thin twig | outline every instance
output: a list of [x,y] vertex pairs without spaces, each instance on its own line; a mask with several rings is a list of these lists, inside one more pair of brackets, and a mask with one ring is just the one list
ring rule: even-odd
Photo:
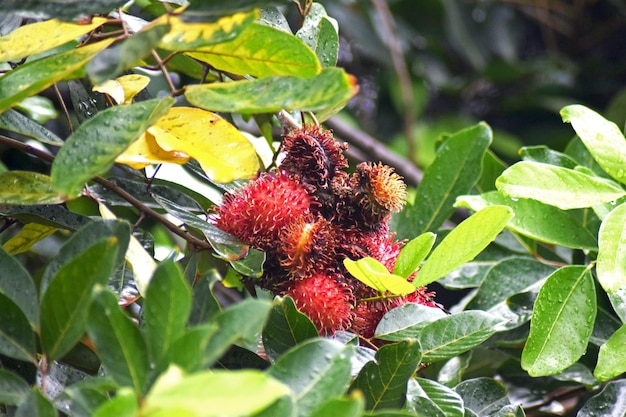
[[61,94],[57,83],[53,85],[55,93],[62,108],[64,115],[67,120],[69,129],[72,134],[74,131],[72,121],[69,112]]

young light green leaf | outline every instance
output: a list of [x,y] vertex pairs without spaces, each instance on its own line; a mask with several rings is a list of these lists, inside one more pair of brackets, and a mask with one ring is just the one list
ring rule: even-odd
[[276,112],[282,109],[306,111],[316,111],[336,107],[345,103],[357,93],[358,88],[353,77],[340,68],[326,68],[317,75],[306,78],[298,76],[282,76],[266,77],[254,80],[245,80],[227,83],[202,84],[188,86],[185,91],[185,97],[193,104],[208,110],[224,112],[255,113],[269,113]]
[[25,116],[13,109],[9,109],[0,115],[0,127],[7,130],[32,138],[44,143],[56,146],[62,146],[64,142],[55,134],[30,118]]
[[309,416],[314,409],[325,399],[336,397],[344,393],[350,380],[351,358],[354,354],[354,347],[349,345],[346,346],[334,340],[317,338],[305,341],[282,355],[268,370],[267,374],[282,382],[289,387],[296,402],[299,417]]
[[408,278],[411,274],[417,270],[432,248],[436,239],[436,234],[429,232],[423,234],[408,242],[402,249],[395,263],[393,273],[402,277]]
[[314,410],[310,417],[359,417],[363,416],[364,408],[364,403],[362,395],[354,394],[347,397],[330,399]]
[[0,294],[4,295],[17,305],[27,318],[33,328],[37,328],[39,324],[38,297],[34,282],[28,272],[17,259],[10,255],[2,248],[0,248]]
[[59,192],[69,197],[73,197],[78,195],[86,182],[95,176],[105,173],[113,164],[116,157],[120,154],[150,126],[156,122],[159,117],[166,113],[175,100],[171,98],[154,99],[125,106],[115,106],[100,112],[83,123],[68,139],[57,155],[52,165],[51,172],[52,185]]
[[435,161],[429,166],[417,190],[414,204],[408,206],[395,217],[396,223],[402,227],[395,227],[400,239],[407,238],[411,239],[427,231],[436,231],[452,213],[454,209],[453,204],[457,196],[469,193],[480,177],[483,157],[492,140],[492,130],[488,125],[481,123],[456,133],[446,140],[438,149]]
[[532,199],[519,199],[515,200],[505,196],[498,192],[490,192],[477,196],[463,196],[457,199],[456,206],[466,207],[477,211],[489,206],[498,205],[505,205],[512,208],[515,215],[509,222],[507,226],[511,230],[542,242],[572,248],[597,250],[597,242],[595,236],[577,220],[567,212]]
[[178,265],[172,261],[166,260],[159,264],[152,278],[144,295],[145,299],[143,306],[143,330],[153,362],[159,364],[172,344],[184,331],[191,309],[191,290]]
[[626,195],[626,191],[617,184],[606,180],[571,169],[559,167],[547,164],[528,161],[522,161],[508,168],[496,181],[497,189],[512,198],[530,198],[565,210],[577,208],[583,208],[612,201]]
[[372,411],[389,408],[397,409],[402,408],[406,401],[407,387],[408,381],[415,371],[420,362],[421,356],[420,344],[415,340],[405,340],[398,343],[383,346],[376,353],[376,361],[367,363],[362,369],[357,377],[350,386],[350,391],[361,390],[365,397],[366,409]]
[[403,277],[396,275],[390,273],[385,266],[375,259],[370,257],[366,257],[355,261],[345,257],[343,263],[349,273],[357,279],[372,288],[377,290],[382,294],[403,295],[409,294],[415,291],[415,287]]
[[79,341],[85,330],[88,312],[92,297],[91,293],[96,284],[105,285],[109,277],[112,273],[118,249],[117,239],[111,236],[99,240],[70,261],[66,263],[55,273],[42,297],[40,314],[41,330],[41,343],[43,351],[50,360],[60,358],[66,353]]
[[92,58],[96,54],[114,42],[111,38],[63,53],[47,57],[24,64],[0,77],[0,113],[20,102],[24,99],[41,91],[59,81],[80,78],[84,73],[84,67]]
[[144,394],[148,381],[147,377],[150,365],[145,342],[137,326],[119,307],[116,296],[110,291],[101,288],[95,295],[93,303],[89,312],[89,318],[87,322],[87,330],[91,340],[96,347],[103,364],[108,374],[121,386],[132,387],[138,396]]
[[179,368],[172,367],[158,379],[144,401],[139,414],[146,417],[153,417],[166,415],[216,417],[253,415],[267,407],[281,397],[290,394],[289,388],[266,373],[256,370],[210,370],[187,375],[182,374]]
[[33,245],[51,235],[55,233],[58,229],[55,227],[34,223],[26,223],[17,235],[15,235],[5,242],[2,247],[10,254],[19,254],[28,251]]
[[0,182],[3,186],[0,189],[0,203],[9,204],[33,205],[44,204],[59,204],[65,200],[52,188],[49,176],[35,172],[17,171],[6,171],[0,173]]
[[289,349],[304,341],[318,336],[318,333],[314,325],[309,318],[298,310],[292,298],[287,296],[283,298],[278,297],[274,299],[268,322],[263,331],[262,335],[264,348],[266,353],[269,358],[274,360]]
[[189,56],[209,64],[219,70],[242,75],[246,74],[257,77],[264,77],[276,75],[294,75],[304,77],[308,77],[318,74],[321,70],[320,62],[314,52],[295,36],[277,29],[255,23],[247,26],[240,35],[229,41],[197,48],[192,52],[186,52]]
[[419,340],[422,346],[423,361],[428,363],[448,359],[467,351],[480,344],[496,332],[496,328],[503,321],[499,318],[483,311],[462,311],[462,312],[444,317],[428,324],[420,331]]
[[607,293],[613,293],[622,288],[626,288],[626,202],[612,210],[604,219],[600,227],[598,239],[598,243],[599,247],[596,266],[596,271],[599,283]]
[[607,381],[625,372],[626,372],[626,351],[623,349],[626,344],[626,325],[623,325],[601,346],[598,355],[598,359],[596,367],[594,371],[594,376],[601,381]]
[[424,378],[416,378],[416,381],[421,389],[425,397],[432,401],[437,408],[447,417],[464,417],[464,405],[460,395],[450,388],[437,382]]
[[414,303],[408,303],[395,308],[386,313],[380,321],[375,332],[375,338],[390,341],[401,341],[409,338],[418,339],[421,329],[429,323],[436,320],[446,317],[446,313],[441,309],[434,307],[430,307]]
[[135,392],[129,387],[121,387],[116,393],[114,398],[109,399],[100,406],[91,417],[135,417],[137,414],[139,401]]
[[34,330],[29,321],[18,305],[10,298],[0,291],[0,321],[3,325],[0,331],[0,353],[12,358],[36,364],[37,362],[35,343],[35,335]]
[[482,209],[466,219],[453,229],[433,251],[423,265],[413,282],[414,286],[418,287],[426,285],[446,275],[462,265],[474,259],[504,228],[513,216],[513,212],[508,206],[491,206]]
[[521,356],[521,366],[532,376],[544,376],[557,374],[576,362],[585,353],[593,328],[597,310],[594,281],[588,268],[581,266],[566,266],[556,271],[550,275],[542,287],[535,303],[531,320],[530,333]]
[[599,114],[592,110],[582,105],[570,105],[561,110],[562,121],[571,123],[577,134],[598,164],[605,171],[612,177],[621,183],[626,185],[626,141],[620,128],[614,123],[609,121]]

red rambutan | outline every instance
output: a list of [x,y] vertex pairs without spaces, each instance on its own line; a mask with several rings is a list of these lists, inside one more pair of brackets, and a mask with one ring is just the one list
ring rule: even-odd
[[295,277],[310,275],[315,271],[321,271],[326,270],[336,263],[336,239],[335,230],[330,222],[320,216],[313,221],[306,221],[306,219],[299,219],[281,233],[277,248],[281,265]]
[[349,327],[353,319],[354,297],[349,286],[342,282],[337,274],[315,274],[305,278],[290,280],[284,294],[292,297],[298,309],[309,317],[321,334],[326,335]]

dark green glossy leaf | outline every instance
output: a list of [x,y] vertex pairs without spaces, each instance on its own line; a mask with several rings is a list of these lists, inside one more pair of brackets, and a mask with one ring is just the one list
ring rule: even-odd
[[486,275],[473,299],[467,304],[466,309],[474,309],[487,310],[538,281],[545,278],[554,272],[555,268],[527,257],[513,257],[502,261],[493,266]]
[[308,13],[306,16],[302,25],[296,34],[302,40],[315,52],[323,67],[330,67],[335,65],[337,61],[339,48],[339,38],[336,27],[337,23],[334,19],[330,18],[321,3],[313,3]]
[[141,31],[132,35],[120,43],[111,48],[104,50],[93,58],[87,65],[87,74],[93,83],[97,84],[103,81],[114,78],[125,70],[131,67],[139,62],[139,60],[150,54],[152,50],[156,47],[161,39],[170,29],[169,25],[157,25]]
[[417,270],[430,251],[436,240],[436,234],[429,232],[427,232],[409,241],[402,249],[396,260],[394,267],[393,274],[406,278],[408,278],[411,274]]
[[596,390],[600,388],[600,383],[594,376],[589,368],[583,364],[578,362],[571,366],[561,373],[553,376],[553,378],[559,381],[572,381],[584,385],[588,389],[592,390]]
[[86,2],[82,0],[64,0],[60,8],[58,3],[41,0],[31,0],[27,1],[13,0],[3,0],[3,8],[21,16],[41,19],[42,17],[53,18],[58,18],[62,20],[72,20],[79,17],[87,15],[105,14],[124,5],[125,0],[94,0]]
[[0,294],[4,295],[17,305],[31,324],[32,328],[37,328],[39,324],[38,297],[34,282],[27,271],[17,259],[10,255],[0,246]]
[[57,146],[61,146],[64,142],[58,136],[33,120],[23,115],[16,110],[10,109],[1,114],[0,115],[0,127],[7,130],[32,138],[44,143]]
[[105,173],[113,164],[116,157],[120,154],[150,126],[155,123],[157,119],[165,113],[174,102],[173,97],[163,99],[155,99],[124,106],[115,106],[102,111],[86,121],[69,137],[57,155],[51,169],[51,176],[53,187],[59,192],[67,196],[77,196],[86,182],[95,176]]
[[133,388],[138,395],[143,394],[147,387],[149,367],[149,361],[145,342],[137,326],[119,307],[116,296],[108,290],[101,290],[95,295],[93,304],[89,313],[89,319],[87,323],[87,328],[90,338],[97,349],[107,373],[121,386],[128,386]]
[[339,396],[344,393],[350,379],[351,359],[354,353],[354,348],[329,339],[310,339],[298,345],[281,356],[268,370],[268,374],[287,385],[290,389],[297,405],[297,415],[301,417],[308,416],[323,400]]
[[481,311],[464,311],[456,314],[450,315],[427,324],[422,330],[419,336],[424,362],[433,362],[447,359],[469,350],[480,344],[494,334],[497,327],[501,322],[500,318]]
[[449,289],[459,289],[478,288],[489,270],[498,262],[496,261],[475,261],[466,263],[438,281],[438,283]]
[[12,372],[6,369],[0,368],[0,403],[7,405],[16,405],[23,401],[31,392],[30,386],[26,382],[26,381]]
[[343,70],[338,68],[327,68],[317,75],[307,78],[296,76],[286,76],[266,77],[254,80],[247,80],[225,83],[194,85],[186,87],[185,97],[194,105],[212,111],[248,113],[264,113],[277,112],[283,109],[305,111],[316,111],[345,105],[350,98],[356,94],[355,80]]
[[501,160],[489,149],[488,149],[483,158],[481,175],[475,187],[482,193],[496,190],[495,185],[496,180],[506,168],[506,164]]
[[158,364],[164,356],[173,342],[183,334],[191,309],[191,290],[178,265],[172,261],[166,260],[158,265],[145,294],[145,300],[143,306],[143,330],[152,360]]
[[189,325],[194,325],[204,323],[222,310],[221,306],[214,291],[214,287],[216,283],[215,279],[219,279],[218,275],[216,271],[210,271],[216,278],[202,277],[196,281],[192,289],[192,307],[189,319]]
[[408,303],[391,310],[383,316],[378,325],[375,332],[375,337],[379,339],[391,341],[401,341],[408,338],[418,338],[421,330],[425,325],[435,320],[445,317],[446,315],[441,309],[413,303]]
[[497,237],[513,216],[512,210],[506,206],[490,206],[478,211],[455,227],[432,252],[423,265],[412,283],[417,287],[426,285],[446,275],[467,262],[471,261]]
[[422,356],[419,342],[415,340],[405,340],[398,343],[383,346],[376,352],[376,362],[371,362],[365,365],[350,387],[350,391],[358,389],[362,391],[365,397],[366,409],[371,410],[377,410],[390,408],[395,409],[401,408],[406,403],[407,382],[416,370]]
[[28,205],[57,204],[65,201],[53,188],[50,183],[50,177],[39,173],[23,171],[7,171],[0,173],[0,183],[4,184],[0,191],[0,204],[15,204]]
[[503,384],[495,380],[488,378],[476,378],[468,380],[462,382],[455,387],[455,391],[460,395],[463,400],[465,407],[469,409],[479,416],[488,416],[498,411],[503,407],[509,405],[509,401],[506,395],[506,389]]
[[562,371],[574,363],[585,353],[589,339],[593,330],[593,326],[596,315],[596,299],[594,281],[587,267],[581,266],[566,266],[556,271],[548,277],[540,291],[534,306],[529,337],[522,353],[521,362],[522,368],[532,376],[552,375]]
[[622,416],[626,414],[626,403],[622,400],[626,394],[626,380],[621,379],[616,381],[609,382],[600,393],[594,396],[586,402],[584,406],[577,412],[577,417],[603,417]]
[[517,405],[507,405],[502,408],[492,415],[495,417],[526,417],[523,406],[519,404]]
[[578,164],[575,160],[566,154],[552,150],[546,146],[542,145],[540,146],[530,146],[524,147],[520,150],[520,154],[523,160],[549,164],[552,165],[570,169],[574,169]]
[[35,344],[35,336],[33,328],[27,318],[18,305],[13,302],[12,299],[0,292],[0,353],[16,359],[37,363]]
[[25,223],[34,223],[71,230],[75,230],[93,221],[89,217],[77,214],[69,211],[64,207],[60,205],[0,205],[0,215],[17,219]]
[[[189,373],[203,369],[203,359],[205,349],[210,339],[216,332],[218,328],[217,324],[212,323],[210,324],[202,324],[189,329],[170,346],[167,357],[169,364],[176,364]],[[229,347],[224,347],[220,355],[225,351]]]
[[417,191],[414,204],[406,207],[397,217],[398,222],[402,227],[397,228],[398,238],[413,238],[427,231],[435,232],[452,213],[454,209],[453,204],[457,196],[469,193],[479,179],[483,157],[492,140],[492,131],[488,125],[482,123],[459,132],[449,138],[439,147],[435,161],[429,166]]
[[57,401],[65,401],[69,402],[69,407],[72,411],[74,417],[92,417],[96,411],[101,405],[110,400],[109,393],[115,390],[118,386],[112,379],[105,377],[100,377],[74,383],[70,386],[65,388],[61,396],[54,399]]
[[282,4],[285,5],[290,2],[287,0],[233,0],[226,2],[219,0],[189,0],[189,11],[191,15],[198,14],[206,16],[217,16],[228,15],[237,12],[247,11],[252,9]]
[[507,227],[511,230],[539,241],[566,247],[597,250],[597,241],[594,235],[574,217],[567,212],[531,199],[519,199],[515,200],[504,196],[498,192],[490,192],[479,196],[462,196],[457,201],[457,206],[467,207],[473,210],[479,210],[490,205],[505,205],[512,208],[515,215],[509,222]]
[[113,271],[115,259],[118,252],[118,243],[116,237],[105,237],[88,247],[71,260],[60,267],[53,276],[42,298],[40,311],[41,333],[41,344],[44,352],[50,360],[62,357],[66,353],[79,341],[85,330],[92,290],[98,284],[104,286]]
[[15,413],[14,417],[56,417],[58,415],[54,406],[50,400],[42,395],[38,389],[30,392],[29,396],[19,405]]
[[318,336],[318,332],[309,318],[298,310],[292,298],[288,297],[282,298],[278,297],[274,299],[267,324],[262,334],[265,351],[269,358],[273,360],[277,358],[289,349],[304,341]]
[[210,323],[217,325],[217,331],[211,336],[205,349],[205,353],[203,359],[204,366],[209,366],[215,362],[232,344],[238,341],[251,339],[260,334],[267,320],[271,307],[270,303],[254,299],[248,299],[231,306],[215,316]]
[[415,378],[424,395],[424,397],[431,401],[446,417],[463,417],[464,413],[464,405],[462,399],[454,390],[432,380],[421,378]]

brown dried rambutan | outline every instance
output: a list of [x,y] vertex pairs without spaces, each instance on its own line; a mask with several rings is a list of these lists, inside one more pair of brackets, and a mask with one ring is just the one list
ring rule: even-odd
[[284,230],[280,236],[277,248],[281,266],[288,271],[295,277],[309,275],[316,271],[326,270],[336,263],[335,251],[336,243],[335,230],[330,222],[320,216],[313,221],[308,221],[302,217]]
[[337,331],[347,329],[352,323],[355,300],[350,287],[341,278],[339,274],[327,274],[319,273],[308,277],[290,280],[284,294],[292,297],[299,310],[308,316],[322,335],[333,334]]
[[335,140],[331,132],[316,125],[305,125],[301,128],[292,130],[283,137],[282,148],[284,157],[280,165],[281,170],[290,176],[298,179],[301,183],[314,191],[329,189],[332,178],[336,175],[346,175],[342,170],[348,167],[348,162],[343,153],[347,146]]
[[311,198],[298,182],[284,175],[278,174],[265,173],[256,180],[231,194],[226,195],[222,204],[216,208],[210,220],[221,229],[235,236],[244,242],[260,249],[266,250],[274,247],[281,231],[301,219],[309,219],[311,215]]

